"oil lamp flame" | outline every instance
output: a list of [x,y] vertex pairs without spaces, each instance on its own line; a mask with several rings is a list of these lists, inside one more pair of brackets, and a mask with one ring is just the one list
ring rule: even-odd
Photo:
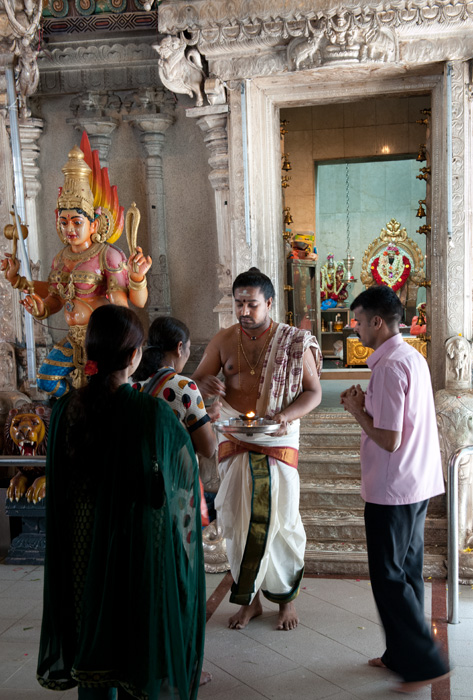
[[256,414],[255,413],[251,411],[252,412],[248,412],[246,415],[247,418],[250,419],[254,418]]

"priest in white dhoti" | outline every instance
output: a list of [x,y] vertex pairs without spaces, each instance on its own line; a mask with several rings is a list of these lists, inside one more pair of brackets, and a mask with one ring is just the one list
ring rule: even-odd
[[[298,459],[300,418],[316,407],[321,401],[320,375],[321,355],[317,340],[307,331],[274,322],[270,315],[274,292],[271,280],[255,268],[236,277],[233,287],[237,324],[219,332],[208,345],[194,378],[205,396],[220,395],[222,420],[236,418],[249,412],[280,423],[279,430],[271,435],[263,434],[243,435],[228,433],[219,435],[219,469],[221,484],[215,501],[219,525],[223,528],[233,580],[231,601],[241,606],[239,611],[230,618],[229,626],[238,629],[244,628],[251,618],[261,614],[260,590],[267,599],[279,605],[278,629],[294,629],[298,622],[294,601],[298,594],[304,570],[305,534],[299,511],[299,490]],[[223,371],[224,383],[216,377]]]

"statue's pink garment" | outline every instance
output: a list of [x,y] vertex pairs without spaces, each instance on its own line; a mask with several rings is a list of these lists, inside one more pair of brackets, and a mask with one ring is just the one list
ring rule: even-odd
[[[76,297],[106,296],[110,279],[114,278],[114,285],[127,290],[128,284],[128,272],[126,266],[127,258],[121,250],[110,244],[105,244],[107,248],[100,247],[96,255],[82,262],[78,262],[70,273],[63,261],[64,250],[54,257],[49,280],[53,288],[57,290],[57,282],[53,277],[54,273],[61,272],[63,277],[62,284],[67,284],[71,275],[74,282]],[[78,273],[93,273],[95,278],[93,283],[81,282]],[[98,286],[94,290],[94,284]]]

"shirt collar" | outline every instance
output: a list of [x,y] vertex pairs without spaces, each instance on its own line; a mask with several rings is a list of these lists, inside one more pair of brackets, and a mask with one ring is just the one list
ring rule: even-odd
[[401,333],[397,333],[385,341],[367,358],[366,362],[371,371],[374,367],[385,354],[395,347],[402,344],[404,342]]

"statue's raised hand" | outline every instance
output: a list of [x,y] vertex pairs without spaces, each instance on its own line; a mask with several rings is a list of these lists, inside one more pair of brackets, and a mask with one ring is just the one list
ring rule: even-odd
[[[144,255],[141,247],[137,246],[135,249],[135,253],[128,258],[128,273],[134,276],[131,278],[138,282],[145,276],[151,267],[152,263],[151,257]],[[140,279],[133,279],[136,277]]]
[[46,309],[43,299],[37,294],[33,293],[25,296],[20,302],[30,314],[37,318],[44,317]]
[[5,253],[5,258],[1,260],[1,270],[5,273],[5,277],[13,286],[16,281],[18,277],[18,273],[20,266],[20,261],[15,257],[14,259],[10,253]]

